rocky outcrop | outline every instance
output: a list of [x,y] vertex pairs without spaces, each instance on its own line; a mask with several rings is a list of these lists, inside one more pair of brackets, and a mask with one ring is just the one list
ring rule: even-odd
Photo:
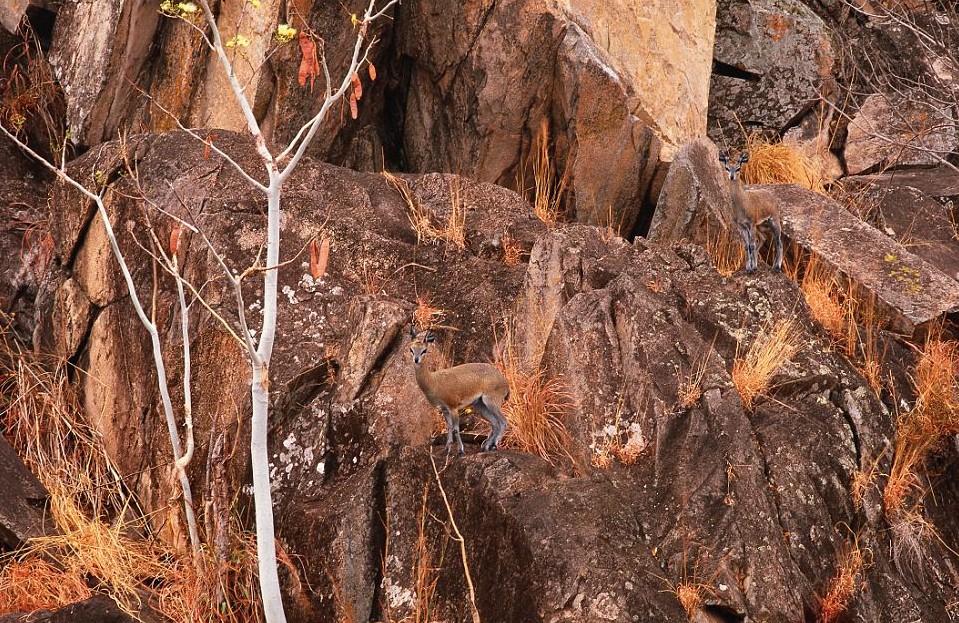
[[37,479],[21,462],[16,452],[4,438],[0,435],[0,476],[4,485],[0,493],[0,551],[12,551],[24,545],[29,539],[55,533],[57,528],[52,525],[52,519],[45,514],[44,510],[49,494]]
[[831,97],[835,50],[825,23],[800,0],[719,0],[717,11],[717,30],[714,56],[715,62],[710,90],[709,134],[718,144],[732,146],[742,143],[742,132],[757,130],[775,133],[784,131],[813,108],[820,96]]
[[781,207],[784,231],[789,240],[804,247],[865,291],[875,296],[880,309],[886,313],[889,328],[910,335],[926,329],[947,315],[959,311],[959,283],[894,240],[862,221],[830,199],[795,186],[770,186]]
[[[418,241],[409,221],[407,200],[384,178],[306,161],[287,187],[283,240],[290,257],[316,235],[332,241],[327,275],[314,280],[305,259],[282,265],[279,346],[273,357],[271,449],[279,546],[299,564],[283,570],[291,620],[331,621],[399,619],[428,603],[434,617],[456,621],[468,617],[470,600],[460,548],[451,538],[450,514],[461,532],[478,610],[484,621],[674,621],[686,615],[674,591],[685,583],[701,587],[704,599],[696,615],[705,620],[796,620],[813,617],[853,532],[876,556],[862,572],[848,618],[863,622],[879,611],[897,619],[944,620],[954,555],[933,540],[924,570],[934,581],[920,588],[886,556],[891,538],[881,505],[882,476],[858,508],[852,501],[852,476],[871,467],[894,433],[894,417],[810,317],[798,287],[780,274],[718,276],[699,247],[624,241],[599,228],[573,225],[547,233],[516,194],[449,175],[406,176],[395,180],[417,207],[443,223],[455,202],[466,210],[466,248]],[[82,370],[86,405],[121,470],[169,464],[143,332],[133,317],[94,218],[70,191],[57,187],[53,204],[75,208],[53,231],[64,273],[49,279],[41,307],[88,326],[79,339],[59,337],[67,323],[41,325]],[[429,464],[434,418],[411,375],[405,336],[415,297],[429,291],[431,304],[447,311],[438,333],[448,362],[492,359],[498,318],[510,314],[517,342],[541,340],[527,360],[573,396],[561,417],[571,440],[556,465],[515,449],[481,454],[467,432],[467,456]],[[255,254],[262,236],[261,207],[231,168],[179,133],[130,139],[140,173],[139,188],[118,172],[119,146],[106,144],[73,163],[78,176],[94,170],[108,183],[107,202],[141,289],[153,292],[153,271],[131,236],[145,227],[135,191],[204,228],[231,266],[243,267]],[[213,317],[197,310],[193,338],[198,455],[190,471],[201,493],[199,466],[221,436],[239,449],[229,464],[235,489],[244,481],[247,378],[240,353]],[[767,397],[746,410],[730,378],[732,360],[773,322],[792,317],[803,347],[773,378]],[[235,313],[205,247],[193,236],[182,247],[189,279],[205,285],[206,301],[227,320]],[[170,282],[160,276],[156,301],[171,371],[179,369]],[[130,482],[148,509],[162,512],[169,503],[168,478],[160,467]],[[957,493],[946,487],[926,507],[943,535],[957,532],[948,509]],[[242,164],[256,162],[249,142],[226,134],[221,143]],[[680,390],[701,369],[698,398],[680,399]],[[517,244],[526,266],[504,262],[506,244]],[[246,303],[258,310],[258,285],[246,283]],[[888,456],[878,459],[877,473],[888,473]],[[162,240],[170,224],[156,216]],[[696,147],[713,159],[708,143]]]
[[96,595],[83,601],[68,605],[55,611],[40,611],[27,613],[0,615],[0,623],[133,623],[142,620],[123,611],[107,595]]
[[858,112],[848,124],[844,152],[845,161],[849,173],[855,175],[882,166],[938,164],[959,147],[959,124],[951,111],[951,106],[937,107],[923,101],[912,101],[901,98],[894,99],[880,94],[874,94],[865,99]]
[[663,243],[674,242],[682,240],[704,244],[710,232],[717,234],[720,229],[729,229],[730,223],[727,207],[731,200],[728,182],[718,164],[719,151],[709,139],[701,138],[690,142],[682,147],[670,167],[664,181],[647,237],[651,241]]
[[[959,283],[952,276],[863,221],[831,199],[796,186],[780,185],[767,187],[773,192],[783,219],[783,230],[787,239],[813,255],[866,292],[874,296],[887,317],[891,329],[910,335],[959,310]],[[727,182],[722,179],[715,146],[708,140],[702,139],[684,146],[667,175],[650,232],[650,240],[661,242],[692,241],[702,245],[729,230],[731,207]],[[935,257],[951,257],[955,250],[945,212],[941,209],[938,224],[943,229],[942,252]]]
[[913,186],[897,186],[870,188],[862,191],[861,199],[874,208],[866,215],[867,221],[879,230],[898,241],[912,252],[953,279],[959,281],[959,242],[955,225],[955,216],[951,213],[949,203],[944,204]]
[[[522,278],[522,269],[504,263],[504,245],[522,256],[543,226],[515,194],[494,186],[436,174],[403,181],[418,209],[434,214],[437,225],[447,220],[453,201],[465,214],[466,249],[417,243],[405,199],[382,176],[356,173],[310,162],[286,186],[284,245],[293,261],[281,270],[280,332],[272,368],[279,407],[273,421],[285,431],[276,449],[278,489],[315,486],[327,471],[367,464],[395,443],[424,442],[429,436],[431,420],[422,418],[425,401],[411,381],[404,361],[392,351],[419,296],[428,298],[461,330],[452,346],[454,356],[491,357],[490,319],[507,307]],[[38,343],[86,369],[83,385],[84,405],[122,471],[139,475],[133,485],[151,511],[167,508],[169,442],[162,421],[153,418],[158,402],[148,338],[129,304],[126,288],[117,272],[99,217],[69,187],[57,186],[52,204],[74,207],[51,222],[55,259],[61,270],[50,275],[42,294]],[[95,173],[112,186],[105,200],[142,297],[151,295],[155,275],[140,246],[149,234],[137,197],[142,192],[164,209],[189,218],[205,231],[230,266],[240,270],[255,259],[265,224],[258,216],[263,207],[231,167],[218,158],[205,158],[203,145],[181,133],[131,138],[129,150],[141,172],[138,188],[125,174],[119,144],[106,144],[76,161],[73,170],[82,180]],[[198,439],[243,436],[246,427],[243,407],[249,396],[247,364],[227,331],[206,312],[194,316],[193,368],[200,371],[193,400]],[[220,286],[219,269],[199,237],[192,237],[184,251],[187,277],[194,283],[207,283],[205,297],[227,320],[236,319],[232,293]],[[296,254],[315,237],[326,237],[331,243],[328,273],[316,281]],[[177,322],[175,296],[162,274],[156,308],[162,333]],[[250,142],[224,133],[221,146],[253,171],[258,166]],[[181,366],[178,341],[170,336],[165,354],[173,388],[178,386]],[[342,382],[331,403],[318,394],[339,371]],[[258,285],[249,282],[246,300],[254,317],[261,305]],[[235,480],[244,476],[244,443],[230,464]],[[286,472],[294,458],[310,457],[302,483],[299,472]],[[156,213],[160,239],[168,239],[171,225]],[[374,403],[380,410],[361,425],[353,413],[370,413]],[[393,389],[382,398],[370,390],[383,382]],[[202,451],[190,468],[201,474],[206,456]],[[143,376],[129,362],[140,361]]]
[[[556,184],[568,167],[570,195],[575,198],[575,217],[582,222],[609,224],[629,232],[637,218],[640,204],[649,192],[665,134],[657,129],[657,123],[677,134],[693,130],[688,119],[697,117],[686,105],[671,113],[686,120],[682,130],[655,116],[637,96],[638,88],[620,60],[627,60],[634,71],[638,66],[637,34],[618,26],[614,32],[605,28],[615,7],[597,3],[572,3],[570,16],[560,9],[521,0],[505,2],[458,5],[453,10],[444,2],[417,2],[397,25],[397,39],[401,54],[412,62],[404,111],[403,153],[412,171],[446,170],[524,190],[533,186],[535,141],[548,141],[547,156],[554,162],[554,179],[541,182]],[[590,35],[593,31],[606,38],[607,53]],[[627,14],[639,16],[649,10],[627,2],[632,8]],[[452,10],[455,14],[438,23],[432,17]]]
[[21,339],[29,340],[34,325],[34,301],[39,283],[49,266],[52,248],[52,240],[43,227],[45,217],[43,205],[45,176],[22,157],[15,146],[4,137],[0,141],[0,157],[6,164],[5,169],[0,176],[0,196],[5,197],[0,209],[0,311],[6,318],[3,322],[11,327]]

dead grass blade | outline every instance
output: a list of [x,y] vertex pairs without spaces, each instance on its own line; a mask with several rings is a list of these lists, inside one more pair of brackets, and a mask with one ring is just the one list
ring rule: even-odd
[[742,171],[742,180],[748,184],[769,184],[794,183],[820,194],[827,195],[826,187],[827,181],[821,173],[821,168],[806,155],[790,144],[781,142],[768,142],[759,134],[754,133],[747,138],[745,150],[749,153],[749,159]]
[[748,410],[752,409],[756,398],[762,395],[767,391],[774,376],[801,348],[802,332],[791,317],[774,323],[761,329],[755,340],[743,356],[738,351],[733,364],[732,379],[743,401],[744,407]]

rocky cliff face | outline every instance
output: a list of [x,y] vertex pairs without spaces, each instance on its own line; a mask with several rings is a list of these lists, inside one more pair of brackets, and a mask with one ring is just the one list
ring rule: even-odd
[[[828,2],[765,1],[685,3],[565,0],[451,3],[417,0],[399,5],[380,29],[357,120],[338,110],[284,190],[279,334],[271,369],[270,453],[279,549],[291,561],[281,577],[291,621],[470,620],[472,599],[483,621],[951,621],[955,616],[958,528],[955,448],[940,444],[921,475],[936,484],[927,497],[916,494],[909,523],[886,500],[903,415],[916,408],[914,344],[941,328],[948,339],[959,314],[954,125],[908,134],[935,111],[955,120],[955,106],[943,98],[903,110],[889,93],[840,98],[843,88],[857,88],[842,53],[854,35],[877,45],[889,23]],[[264,240],[264,207],[233,167],[176,127],[132,82],[251,171],[261,166],[208,56],[187,24],[160,17],[149,3],[66,4],[57,14],[49,56],[66,103],[65,120],[81,154],[67,165],[71,175],[101,189],[138,289],[155,310],[173,387],[181,386],[182,356],[173,283],[149,257],[151,225],[159,241],[169,240],[175,215],[199,226],[235,272],[250,266]],[[0,303],[38,350],[70,362],[87,417],[160,537],[175,544],[183,538],[148,337],[136,319],[97,214],[79,192],[44,178],[8,147],[0,147],[11,166],[0,182],[9,200],[2,209]],[[792,258],[824,266],[884,315],[879,369],[869,376],[809,307],[797,273],[719,274],[703,247],[730,226],[728,185],[717,164],[718,148],[741,144],[739,124],[792,138],[836,175],[853,172],[846,193],[873,197],[875,210],[856,215],[837,200],[789,186],[772,187]],[[448,458],[433,444],[442,429],[414,379],[406,339],[411,314],[427,305],[436,310],[439,364],[492,360],[542,379],[562,447],[545,456],[521,449],[516,428],[498,453],[479,453],[484,424],[464,414],[465,457]],[[241,508],[248,506],[249,366],[229,331],[238,314],[217,262],[199,235],[185,235],[180,249],[185,275],[204,297],[190,309],[197,453],[188,476],[204,497],[211,470],[221,469]],[[316,109],[316,96],[296,82],[301,51],[260,38],[243,69],[248,95],[273,144],[284,144]],[[250,32],[264,33],[293,14],[323,40],[332,72],[343,66],[353,2],[280,5],[264,0]],[[744,399],[732,377],[745,351],[786,325],[795,349],[754,402]],[[544,225],[527,202],[533,166],[551,162],[554,187],[565,175],[567,223]],[[414,212],[438,227],[463,213],[462,245],[414,228]],[[948,50],[925,49],[908,76],[948,74]],[[43,491],[0,497],[0,519],[37,506]],[[251,278],[242,286],[247,310],[258,324],[263,287]],[[310,241],[329,242],[329,262],[321,277],[311,273]],[[850,586],[837,616],[825,607],[844,579]],[[940,168],[876,173],[877,166],[932,163]],[[236,6],[221,6],[219,22],[233,29]],[[916,37],[896,30],[884,54]],[[24,7],[8,2],[1,13],[4,26]],[[120,128],[137,130],[122,141],[112,140]],[[514,387],[513,404],[530,396]]]

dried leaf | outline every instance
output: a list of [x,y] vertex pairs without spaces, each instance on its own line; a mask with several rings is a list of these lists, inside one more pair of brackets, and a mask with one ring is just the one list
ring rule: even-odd
[[330,247],[330,242],[328,238],[324,236],[322,243],[318,243],[315,239],[310,242],[310,272],[314,280],[322,279],[326,272]]
[[204,159],[209,159],[211,156],[211,151],[212,144],[217,134],[209,133],[206,138],[205,144],[204,155]]
[[374,65],[370,62],[368,65],[368,71],[371,81],[375,81],[377,76],[376,70]]
[[352,87],[355,98],[358,101],[362,99],[363,89],[361,81],[357,73],[354,72],[351,78]]
[[174,225],[174,226],[171,232],[169,242],[169,251],[171,256],[175,256],[177,253],[181,235],[182,231],[182,226],[178,223]]
[[350,95],[349,103],[351,118],[355,120],[358,118],[358,109],[357,100],[355,96],[355,92]]
[[298,82],[301,87],[305,86],[309,78],[311,92],[313,88],[315,80],[320,72],[315,43],[309,35],[305,32],[301,31],[298,36],[302,57],[298,73]]

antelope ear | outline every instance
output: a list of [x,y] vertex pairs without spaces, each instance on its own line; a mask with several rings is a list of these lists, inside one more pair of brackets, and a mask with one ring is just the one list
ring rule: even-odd
[[417,333],[415,327],[415,325],[412,321],[410,324],[409,334],[410,336],[410,340],[414,340],[416,337]]
[[431,333],[433,332],[428,330],[424,341],[427,343],[432,343],[435,341],[435,337],[433,333]]
[[724,164],[728,162],[728,153],[725,151],[719,153],[719,161]]
[[747,152],[743,152],[740,157],[740,164],[744,164],[749,161],[749,156]]

